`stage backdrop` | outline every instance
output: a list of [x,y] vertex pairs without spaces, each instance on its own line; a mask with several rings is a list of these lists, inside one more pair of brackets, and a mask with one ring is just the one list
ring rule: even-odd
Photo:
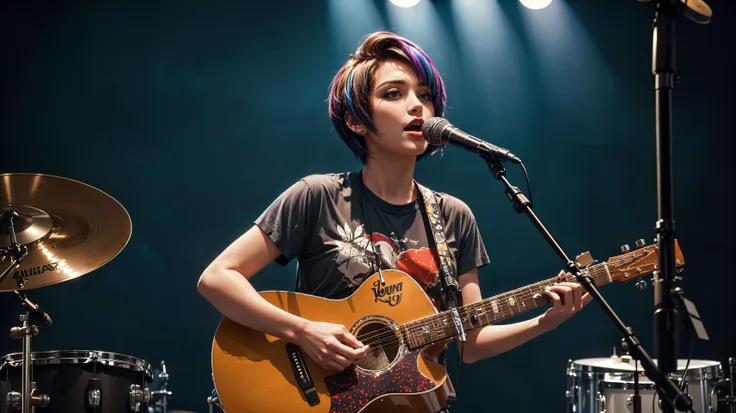
[[[55,320],[34,341],[34,350],[94,349],[127,354],[158,366],[165,359],[170,378],[171,408],[206,412],[211,389],[210,350],[219,315],[195,290],[202,269],[229,243],[244,232],[278,194],[304,175],[361,168],[334,132],[327,116],[326,95],[331,77],[368,32],[389,28],[421,44],[435,59],[448,86],[448,118],[461,129],[510,149],[524,160],[530,175],[535,210],[570,256],[589,250],[600,262],[619,253],[621,245],[656,237],[657,205],[654,81],[651,71],[653,5],[632,1],[555,1],[547,10],[529,11],[515,1],[423,1],[414,9],[400,10],[381,2],[355,0],[243,2],[186,0],[177,2],[19,2],[2,6],[0,30],[0,101],[1,173],[27,172],[57,175],[78,180],[105,191],[123,204],[133,221],[132,239],[114,260],[80,279],[28,292]],[[732,209],[734,130],[733,38],[736,7],[728,2],[711,2],[715,18],[705,27],[682,18],[677,21],[677,68],[682,80],[673,93],[675,228],[688,265],[683,277],[686,295],[697,304],[711,339],[695,343],[693,358],[724,362],[736,353],[733,331],[734,249]],[[556,330],[505,354],[463,367],[455,412],[565,411],[568,360],[609,356],[622,337],[596,302]],[[460,197],[473,209],[492,261],[479,273],[486,298],[557,274],[563,264],[529,221],[515,212],[481,158],[454,147],[420,164],[416,175],[425,185]],[[628,284],[603,287],[603,295],[654,356],[652,287],[640,291]],[[20,352],[20,343],[7,335],[21,308],[9,293],[0,295],[1,353]],[[258,290],[293,288],[295,263],[283,268],[273,264],[252,279]],[[509,166],[508,178],[528,194],[520,168]],[[458,368],[454,349],[447,362],[454,379]],[[679,357],[687,357],[687,342],[682,341]]]

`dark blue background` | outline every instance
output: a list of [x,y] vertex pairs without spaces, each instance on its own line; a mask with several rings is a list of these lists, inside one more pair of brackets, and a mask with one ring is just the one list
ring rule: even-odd
[[[657,213],[654,94],[651,67],[653,6],[635,1],[554,1],[550,8],[532,13],[515,1],[480,0],[463,14],[447,0],[427,1],[408,11],[358,0],[245,2],[188,0],[176,2],[25,1],[2,5],[0,16],[0,137],[3,143],[0,171],[54,174],[82,181],[111,194],[127,208],[134,226],[131,241],[111,263],[77,280],[29,292],[29,297],[43,305],[55,321],[34,340],[34,350],[93,349],[129,354],[155,364],[167,361],[174,408],[204,412],[211,389],[210,348],[219,316],[195,291],[200,271],[229,243],[247,229],[273,198],[303,175],[355,169],[360,166],[334,132],[327,116],[326,96],[330,79],[366,33],[389,28],[418,42],[435,58],[448,86],[449,120],[465,131],[511,149],[524,160],[530,174],[536,212],[571,256],[589,250],[600,261],[619,253],[620,244],[654,238]],[[704,318],[712,340],[696,343],[693,357],[723,362],[735,355],[732,256],[734,250],[732,209],[734,112],[733,54],[735,6],[731,1],[711,1],[715,19],[705,27],[681,18],[677,22],[677,69],[682,81],[674,91],[674,174],[676,231],[688,265],[684,287]],[[607,357],[621,337],[596,303],[558,329],[505,354],[463,368],[456,412],[503,411],[564,411],[567,361],[589,357]],[[479,273],[485,297],[553,276],[563,265],[524,215],[516,214],[480,158],[449,147],[443,157],[435,157],[417,166],[417,178],[427,186],[459,196],[473,208],[493,263]],[[629,284],[606,287],[600,291],[653,355],[653,288],[640,292]],[[295,266],[286,267],[270,266],[252,280],[258,289],[291,289]],[[20,307],[8,293],[0,297],[1,331],[16,325]],[[20,351],[20,342],[5,336],[0,345],[3,354]],[[526,192],[521,171],[510,166],[509,179]],[[455,378],[457,356],[451,353],[450,370]]]

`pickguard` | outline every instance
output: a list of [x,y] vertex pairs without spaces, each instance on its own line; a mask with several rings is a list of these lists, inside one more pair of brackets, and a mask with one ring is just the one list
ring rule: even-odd
[[392,368],[377,376],[366,374],[353,367],[347,369],[340,373],[325,378],[331,400],[331,406],[330,413],[350,413],[357,412],[373,400],[381,396],[392,393],[415,393],[427,391],[436,387],[435,383],[419,371],[417,362],[419,351],[405,351],[401,360],[394,364]]

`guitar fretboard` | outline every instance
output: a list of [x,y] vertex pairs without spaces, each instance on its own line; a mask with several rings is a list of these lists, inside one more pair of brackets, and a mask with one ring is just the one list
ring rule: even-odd
[[[458,311],[463,328],[466,333],[548,304],[552,301],[545,293],[546,288],[560,282],[576,282],[575,276],[570,273],[563,276],[551,278],[474,303],[460,307]],[[409,347],[413,349],[422,347],[426,345],[457,337],[459,333],[454,321],[452,311],[445,311],[438,314],[410,322],[401,326],[402,332]],[[601,286],[613,282],[606,262],[586,267],[582,272],[592,278],[596,286]]]

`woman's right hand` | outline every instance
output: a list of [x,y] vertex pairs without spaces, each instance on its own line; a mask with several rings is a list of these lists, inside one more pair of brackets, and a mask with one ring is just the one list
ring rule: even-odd
[[342,325],[324,322],[307,321],[305,326],[296,336],[294,341],[307,356],[325,368],[341,371],[350,366],[353,362],[366,356],[369,350],[369,346],[363,344],[359,341]]

